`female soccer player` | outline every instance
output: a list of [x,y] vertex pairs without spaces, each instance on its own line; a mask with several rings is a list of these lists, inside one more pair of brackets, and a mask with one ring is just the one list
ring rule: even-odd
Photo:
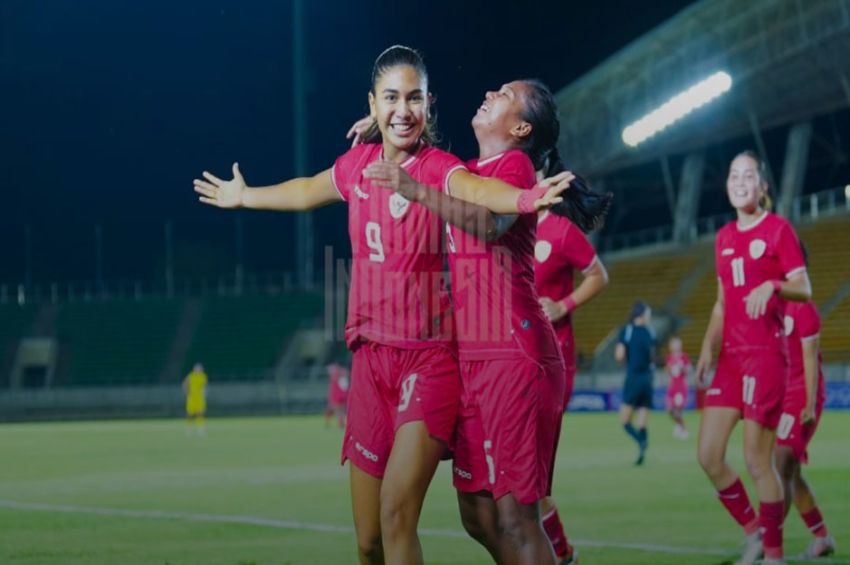
[[[628,435],[639,445],[639,455],[635,462],[638,466],[643,464],[648,443],[648,434],[647,423],[649,411],[652,407],[654,365],[656,338],[654,331],[650,325],[651,317],[651,309],[647,303],[638,300],[632,307],[629,323],[621,329],[615,351],[615,358],[618,363],[626,363],[627,375],[624,383],[622,404],[620,410],[620,421]],[[631,424],[637,408],[637,429]]]
[[484,179],[470,173],[459,159],[429,145],[429,97],[426,67],[416,50],[396,45],[383,52],[375,62],[368,101],[381,138],[380,143],[358,145],[337,159],[334,166],[310,178],[298,178],[267,188],[248,188],[235,163],[233,180],[224,181],[207,172],[194,184],[202,202],[224,208],[242,207],[281,210],[305,210],[340,201],[348,202],[353,261],[346,340],[353,352],[351,393],[342,460],[351,460],[350,475],[354,520],[360,560],[364,563],[422,563],[422,555],[416,527],[427,488],[454,428],[460,396],[460,384],[451,339],[453,322],[442,277],[441,224],[436,215],[379,186],[362,173],[372,162],[393,162],[423,184],[461,192],[497,213],[533,212],[559,202],[563,185],[547,191],[544,187],[521,191],[494,179]]
[[[562,411],[566,411],[572,394],[577,367],[572,324],[572,313],[600,293],[608,283],[608,274],[592,245],[579,227],[566,217],[549,211],[539,213],[537,225],[537,240],[535,246],[535,283],[544,313],[552,323],[559,341],[566,368],[565,394]],[[560,563],[564,564],[577,562],[577,552],[570,543],[563,526],[554,500],[550,495],[541,500],[542,524]],[[584,277],[580,285],[574,289],[574,271],[581,271]],[[583,181],[578,177],[570,182],[572,191]],[[559,157],[553,153],[548,160],[553,161]],[[597,229],[602,226],[588,226]]]
[[192,433],[193,424],[198,435],[205,435],[205,419],[208,378],[201,363],[195,363],[191,371],[183,380],[182,387],[187,400],[185,406],[187,421],[187,435]]
[[669,378],[665,400],[666,408],[675,424],[673,436],[682,439],[687,439],[689,435],[683,417],[683,413],[688,401],[688,382],[687,378],[691,368],[691,363],[687,354],[682,351],[682,340],[674,335],[669,341],[669,353],[666,360],[666,371]]
[[[552,549],[540,525],[538,502],[550,492],[552,463],[563,407],[564,371],[558,341],[538,301],[533,283],[533,251],[536,223],[532,217],[501,218],[483,227],[463,204],[470,196],[451,187],[448,195],[429,190],[386,164],[367,172],[449,221],[448,245],[464,394],[455,450],[454,477],[463,522],[468,532],[485,546],[497,562],[553,563]],[[468,163],[469,168],[484,176],[500,178],[516,186],[534,186],[536,170],[552,152],[559,133],[556,106],[549,90],[536,80],[508,82],[497,92],[488,92],[472,121],[481,157]],[[565,194],[568,210],[581,224],[599,224],[611,198],[580,189]]]
[[[773,464],[775,432],[780,417],[788,372],[787,350],[783,319],[784,300],[805,302],[810,299],[811,289],[798,239],[789,222],[769,212],[768,187],[763,163],[755,153],[747,151],[738,155],[731,162],[726,185],[727,195],[737,214],[737,219],[718,230],[715,244],[718,291],[696,369],[697,382],[704,380],[712,362],[715,350],[720,349],[716,374],[707,392],[698,441],[698,456],[701,465],[717,490],[718,496],[733,518],[744,528],[747,543],[740,562],[748,565],[764,554],[766,563],[783,563],[782,524],[784,515],[782,487]],[[731,432],[742,417],[744,421],[744,456],[747,469],[755,484],[760,504],[759,517],[755,515],[740,478],[726,461],[726,450]]]
[[808,483],[802,474],[802,464],[808,463],[807,446],[813,437],[819,423],[825,399],[825,388],[822,370],[822,361],[819,348],[820,316],[814,303],[810,301],[805,303],[791,302],[786,304],[784,321],[789,351],[790,371],[777,430],[776,463],[783,481],[786,517],[792,501],[814,538],[803,555],[808,559],[830,555],[836,551],[836,541],[829,533]]

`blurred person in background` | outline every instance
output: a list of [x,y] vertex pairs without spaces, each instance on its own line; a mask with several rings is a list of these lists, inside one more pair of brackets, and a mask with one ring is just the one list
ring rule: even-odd
[[186,399],[185,407],[187,422],[187,435],[191,435],[193,431],[199,435],[205,435],[205,414],[207,405],[206,400],[208,385],[208,377],[201,363],[197,361],[194,365],[191,371],[183,380],[182,386]]
[[[620,420],[626,433],[637,443],[639,451],[635,466],[643,465],[648,444],[648,433],[647,426],[648,414],[652,407],[654,363],[656,340],[655,332],[650,325],[652,310],[645,301],[637,301],[632,307],[629,323],[622,327],[615,350],[615,358],[617,362],[626,365],[626,377],[623,389],[623,397],[620,412]],[[631,423],[636,414],[637,420],[637,428]]]

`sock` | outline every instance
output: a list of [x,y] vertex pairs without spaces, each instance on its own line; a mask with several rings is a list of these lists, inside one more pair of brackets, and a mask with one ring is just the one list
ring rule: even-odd
[[638,439],[639,443],[644,450],[648,443],[648,429],[644,427],[637,431],[638,435]]
[[825,523],[819,510],[820,509],[816,507],[805,514],[801,513],[801,517],[812,534],[817,537],[826,537],[828,533]]
[[761,502],[760,507],[760,524],[763,531],[764,554],[766,558],[779,559],[783,557],[783,537],[784,507],[784,501],[779,501],[775,502]]
[[558,559],[561,560],[567,557],[569,550],[569,543],[561,522],[559,516],[557,509],[553,509],[549,514],[545,515],[542,519],[542,524],[545,532],[551,544]]
[[640,443],[640,437],[638,432],[631,423],[623,424],[623,427],[627,434],[631,436],[637,443]]
[[739,477],[733,484],[722,490],[717,491],[717,496],[730,514],[744,529],[746,534],[750,535],[758,531],[759,522],[751,505],[746,491]]

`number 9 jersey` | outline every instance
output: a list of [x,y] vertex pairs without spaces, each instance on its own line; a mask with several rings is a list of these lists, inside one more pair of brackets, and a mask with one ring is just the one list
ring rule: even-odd
[[[350,347],[358,338],[400,348],[420,348],[441,345],[449,346],[454,338],[454,326],[443,272],[442,225],[438,217],[422,206],[413,203],[391,190],[373,186],[371,180],[363,177],[363,170],[372,162],[382,159],[382,144],[360,144],[336,159],[332,174],[333,182],[349,209],[349,228],[353,259],[347,321],[345,331],[346,340]],[[420,183],[436,190],[445,190],[451,175],[458,170],[466,170],[464,163],[451,154],[423,144],[414,154],[401,163],[401,167]]]

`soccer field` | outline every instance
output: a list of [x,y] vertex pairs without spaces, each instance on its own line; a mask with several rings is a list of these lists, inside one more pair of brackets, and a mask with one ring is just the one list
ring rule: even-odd
[[[131,421],[0,425],[0,564],[307,564],[356,562],[346,469],[338,465],[341,431],[325,428],[320,416],[242,419],[210,419],[206,437],[187,436],[182,421]],[[555,493],[568,533],[580,552],[582,564],[718,564],[735,557],[743,536],[716,500],[695,459],[696,414],[690,414],[691,440],[674,440],[668,419],[658,412],[651,417],[648,462],[643,468],[631,467],[635,449],[619,427],[616,414],[567,414],[556,473]],[[812,463],[805,471],[816,490],[824,516],[839,544],[839,554],[821,562],[850,564],[850,412],[827,412],[810,451]],[[486,553],[461,530],[448,463],[442,463],[429,493],[420,525],[427,564],[473,564],[490,562]],[[800,518],[793,512],[784,530],[788,555],[799,554],[810,540]],[[743,472],[739,433],[730,447],[730,459]]]

